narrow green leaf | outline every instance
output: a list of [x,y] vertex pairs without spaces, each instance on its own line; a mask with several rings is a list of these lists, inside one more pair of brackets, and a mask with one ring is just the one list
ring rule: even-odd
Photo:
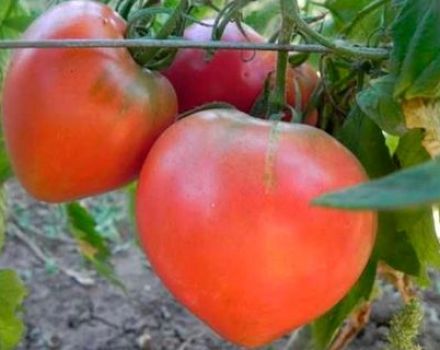
[[355,308],[361,305],[361,303],[369,300],[373,290],[375,280],[377,264],[376,260],[371,260],[368,264],[362,275],[346,297],[339,302],[336,306],[313,323],[312,328],[315,343],[317,350],[326,349],[333,339],[337,331],[341,326],[349,314],[353,312]]
[[390,134],[401,136],[407,132],[404,121],[404,116],[400,104],[395,100],[393,95],[395,80],[393,76],[389,75],[372,82],[371,87],[360,92],[357,96],[357,101],[361,110],[377,124],[381,129]]
[[24,326],[23,322],[19,316],[19,312],[27,292],[22,282],[14,270],[0,270],[0,350],[12,350],[17,346],[21,339],[24,332]]
[[393,28],[393,37],[394,43],[392,55],[392,61],[393,71],[397,77],[397,80],[394,91],[395,96],[407,99],[420,98],[436,98],[440,97],[440,42],[438,39],[440,35],[440,2],[437,0],[406,0]]
[[71,230],[71,231],[78,243],[79,249],[84,258],[93,266],[98,273],[112,283],[120,288],[125,289],[124,285],[116,275],[110,260],[111,254],[109,246],[104,234],[95,229],[97,225],[93,217],[86,208],[82,206],[78,203],[74,202],[67,205],[66,207]]
[[386,210],[430,205],[440,201],[440,160],[433,160],[420,165],[405,169],[377,180],[371,181],[364,184],[321,196],[313,200],[313,203],[318,205],[350,209],[371,209]]

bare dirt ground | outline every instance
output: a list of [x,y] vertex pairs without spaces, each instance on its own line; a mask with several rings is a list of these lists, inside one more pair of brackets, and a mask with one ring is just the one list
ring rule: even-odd
[[[7,229],[8,237],[4,253],[0,257],[0,267],[11,267],[19,271],[29,290],[24,316],[27,332],[19,349],[40,350],[128,350],[133,349],[156,350],[233,350],[238,348],[223,341],[177,303],[163,287],[135,243],[134,232],[128,216],[127,201],[125,195],[119,192],[85,202],[93,211],[103,232],[114,242],[114,264],[118,274],[127,287],[127,294],[95,275],[85,266],[69,236],[64,215],[59,206],[50,206],[31,200],[14,181],[7,186],[10,215]],[[401,306],[399,296],[390,286],[383,290],[383,298],[374,304],[371,322],[351,345],[348,350],[383,350],[386,346],[386,338],[391,317]],[[423,293],[426,312],[425,324],[419,341],[425,350],[440,350],[440,277],[430,289]],[[300,346],[286,347],[288,336],[264,349],[283,350],[306,350]]]

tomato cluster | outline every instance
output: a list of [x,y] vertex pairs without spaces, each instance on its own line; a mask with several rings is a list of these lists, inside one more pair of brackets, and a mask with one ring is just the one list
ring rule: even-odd
[[[323,193],[365,181],[366,176],[360,164],[349,151],[328,134],[311,126],[258,119],[248,115],[275,67],[276,54],[269,52],[218,51],[209,59],[202,50],[186,49],[179,52],[173,64],[161,75],[138,67],[127,50],[122,48],[21,49],[14,52],[4,86],[3,101],[3,125],[6,143],[15,173],[25,188],[36,198],[51,202],[69,201],[119,188],[139,175],[136,216],[142,245],[157,273],[176,298],[221,335],[235,343],[247,346],[256,346],[266,343],[319,316],[336,304],[350,289],[362,271],[372,250],[376,228],[376,215],[372,212],[354,212],[314,207],[310,203],[313,198]],[[127,25],[110,7],[98,3],[78,0],[63,3],[45,13],[26,32],[25,39],[123,38]],[[302,107],[306,106],[319,78],[310,66],[304,65],[288,71],[287,100],[293,106],[300,88]],[[242,33],[235,24],[229,24],[222,40],[262,42],[263,38],[247,26]],[[210,109],[193,113],[175,123],[176,114],[213,101],[229,102],[238,109]],[[184,34],[190,40],[208,40],[211,35],[210,27],[194,24]],[[315,124],[317,112],[313,111],[308,123]]]

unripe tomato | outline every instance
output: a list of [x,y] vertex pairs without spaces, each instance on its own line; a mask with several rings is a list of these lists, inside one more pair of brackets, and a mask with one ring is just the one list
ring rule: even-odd
[[[218,50],[210,59],[205,50],[197,49],[181,49],[170,67],[162,72],[172,83],[177,93],[180,112],[184,112],[207,103],[218,102],[226,102],[245,112],[249,112],[256,99],[263,89],[265,81],[270,73],[275,69],[276,53],[267,51]],[[243,24],[244,36],[236,23],[228,23],[222,37],[222,41],[235,42],[248,42],[259,43],[264,42],[264,38],[247,25]],[[185,29],[184,38],[193,41],[206,41],[211,40],[212,27],[196,23]],[[214,24],[212,20],[204,22],[210,25]]]
[[360,164],[350,152],[333,138],[320,130],[306,125],[258,120],[238,111],[217,109],[198,112],[178,122],[165,131],[152,148],[142,169],[137,196],[137,219],[142,245],[156,272],[175,297],[222,336],[237,344],[251,347],[265,344],[293,329],[311,321],[331,308],[348,292],[364,269],[374,244],[377,220],[375,213],[364,211],[354,212],[311,206],[311,200],[321,194],[365,181],[367,177]]
[[[3,124],[6,143],[15,173],[26,189],[36,198],[51,202],[65,201],[109,191],[125,184],[137,176],[149,149],[161,132],[173,122],[177,111],[177,100],[171,84],[161,75],[143,70],[137,65],[125,48],[65,48],[59,49],[21,49],[14,52],[4,86],[3,105]],[[125,22],[108,6],[93,1],[69,1],[52,8],[35,21],[24,35],[24,39],[32,40],[53,39],[123,39],[126,28]]]

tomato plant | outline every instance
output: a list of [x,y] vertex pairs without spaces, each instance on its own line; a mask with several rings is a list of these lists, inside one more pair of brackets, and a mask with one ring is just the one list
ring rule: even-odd
[[[157,73],[144,70],[137,66],[126,48],[92,48],[88,49],[40,49],[17,50],[13,55],[4,86],[3,99],[3,125],[6,143],[15,173],[27,190],[36,198],[51,202],[67,201],[112,190],[127,183],[136,177],[148,151],[157,136],[174,121],[177,108],[175,93],[168,81]],[[110,7],[95,2],[81,1],[69,1],[52,8],[34,22],[24,35],[26,40],[79,38],[122,39],[127,25]]]
[[364,170],[353,155],[334,139],[318,129],[307,126],[258,120],[238,111],[218,109],[200,112],[189,116],[168,129],[159,139],[148,156],[142,171],[137,196],[137,219],[142,243],[153,266],[165,284],[181,302],[222,335],[235,343],[246,346],[260,346],[319,316],[337,303],[353,285],[365,266],[374,243],[376,228],[376,215],[372,212],[354,213],[310,206],[310,200],[322,193],[366,181]]
[[[0,137],[0,185],[14,173],[32,196],[50,202],[68,201],[107,192],[130,182],[142,171],[137,196],[134,183],[129,186],[130,201],[138,203],[131,216],[136,217],[142,246],[159,277],[181,303],[226,339],[244,346],[263,345],[295,328],[292,337],[269,345],[313,350],[342,349],[358,334],[357,341],[378,338],[372,326],[360,332],[374,311],[373,304],[385,282],[390,282],[403,299],[402,311],[379,327],[390,325],[386,338],[390,350],[417,349],[416,339],[428,345],[429,327],[417,338],[424,311],[420,301],[421,289],[437,278],[430,269],[440,269],[439,215],[440,95],[440,21],[437,0],[315,0],[206,1],[134,0],[64,1],[2,0],[0,6],[0,48],[16,48],[11,57],[8,51],[0,51],[0,80],[7,74],[2,95],[3,127],[6,148]],[[106,210],[87,209],[89,202],[63,204],[63,224],[74,238],[67,240],[100,275],[124,290],[124,285],[113,269],[112,251],[120,251],[102,223]],[[18,343],[30,319],[20,320],[26,290],[14,268],[0,268],[0,349],[12,350]],[[58,257],[46,256],[47,245],[39,249],[40,223],[20,223],[21,214],[30,210],[6,205],[11,188],[0,189],[0,227],[9,214],[8,230],[0,230],[0,250],[5,249],[0,265],[11,256],[11,244],[21,242],[53,272]],[[91,280],[61,265],[59,271],[80,284]],[[216,108],[189,110],[214,101],[228,103],[238,109]],[[51,3],[51,7],[29,27],[19,43],[3,39],[14,39]],[[96,315],[109,330],[120,337],[120,327]],[[183,339],[180,330],[175,346],[189,347],[194,338]],[[34,336],[24,337],[24,348],[35,348]],[[191,114],[174,124],[177,111]],[[167,338],[155,327],[151,337]],[[33,294],[32,274],[24,274]],[[20,235],[21,228],[36,227]],[[226,49],[233,41],[235,49]]]

